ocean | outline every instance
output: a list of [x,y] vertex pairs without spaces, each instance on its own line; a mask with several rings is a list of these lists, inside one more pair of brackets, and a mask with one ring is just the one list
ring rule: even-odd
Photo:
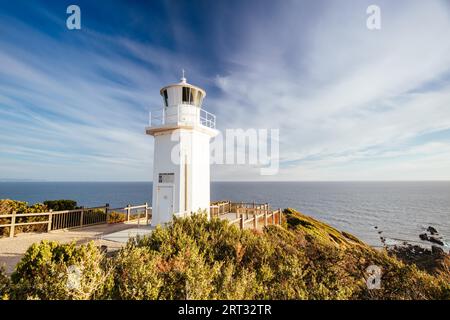
[[[226,200],[262,203],[267,202],[274,208],[294,208],[303,213],[325,222],[337,228],[351,233],[373,246],[381,246],[379,230],[389,243],[395,243],[403,240],[430,245],[419,240],[419,234],[424,232],[429,225],[436,228],[448,246],[450,242],[450,181],[442,182],[211,182],[211,200]],[[33,203],[56,199],[72,199],[85,206],[97,206],[109,203],[113,208],[133,204],[151,203],[152,183],[142,182],[0,182],[0,199],[8,198]]]

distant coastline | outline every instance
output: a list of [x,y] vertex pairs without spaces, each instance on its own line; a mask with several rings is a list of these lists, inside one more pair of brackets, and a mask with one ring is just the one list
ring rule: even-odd
[[14,179],[4,178],[0,178],[0,182],[49,182],[51,181],[42,180],[26,179]]

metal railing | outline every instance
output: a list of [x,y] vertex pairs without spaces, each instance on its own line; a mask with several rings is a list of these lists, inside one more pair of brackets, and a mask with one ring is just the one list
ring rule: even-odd
[[149,127],[161,126],[168,124],[177,124],[198,125],[202,125],[211,128],[216,128],[216,116],[209,112],[196,106],[187,104],[182,104],[182,105],[166,107],[149,112]]

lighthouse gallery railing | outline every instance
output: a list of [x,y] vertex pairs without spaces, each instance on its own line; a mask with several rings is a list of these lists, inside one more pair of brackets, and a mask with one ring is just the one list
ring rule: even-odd
[[199,124],[211,128],[216,128],[216,116],[213,114],[205,110],[193,105],[189,105],[185,104],[187,105],[182,105],[167,107],[149,112],[149,127],[165,125],[168,124],[184,123],[183,124],[195,125]]

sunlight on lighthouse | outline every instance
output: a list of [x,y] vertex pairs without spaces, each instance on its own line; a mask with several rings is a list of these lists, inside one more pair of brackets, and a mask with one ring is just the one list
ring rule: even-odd
[[149,125],[146,129],[147,134],[154,136],[154,152],[152,212],[152,225],[162,224],[170,221],[173,215],[178,216],[183,216],[205,210],[209,216],[210,198],[210,139],[219,133],[215,128],[215,116],[202,108],[202,103],[206,95],[204,90],[188,83],[183,69],[181,82],[163,87],[160,91],[163,101],[163,108],[156,111],[151,112]]

